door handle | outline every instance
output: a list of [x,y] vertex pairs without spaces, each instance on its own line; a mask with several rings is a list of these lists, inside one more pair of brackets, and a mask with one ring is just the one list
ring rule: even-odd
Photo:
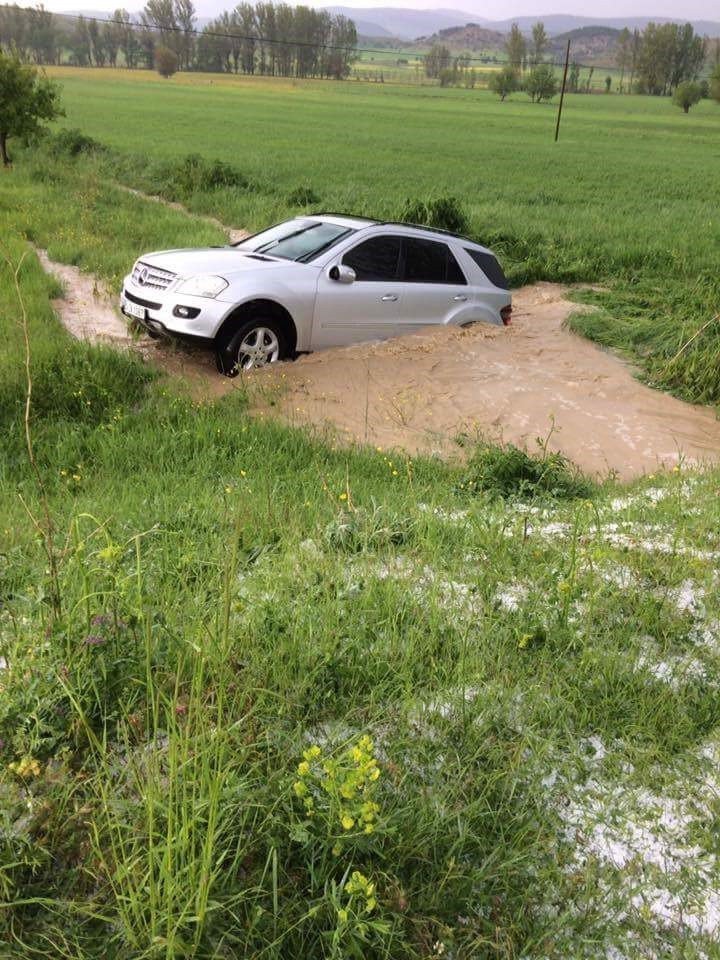
[[397,301],[398,297],[396,295],[392,294],[387,294],[381,297],[381,302],[393,302]]
[[453,301],[456,302],[464,302],[468,300],[467,296],[463,295],[458,295],[453,297]]

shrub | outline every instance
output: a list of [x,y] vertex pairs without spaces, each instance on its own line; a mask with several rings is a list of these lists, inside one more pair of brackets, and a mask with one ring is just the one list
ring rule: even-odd
[[709,88],[711,97],[720,103],[720,63],[714,69],[711,75]]
[[525,498],[544,494],[556,498],[582,498],[590,496],[594,485],[563,455],[555,452],[549,453],[543,446],[540,456],[533,456],[512,444],[500,445],[481,443],[470,459],[462,489],[490,491],[504,497],[516,496]]
[[425,201],[407,199],[401,210],[399,220],[464,234],[469,231],[469,222],[466,214],[457,198],[452,196],[443,196]]
[[100,142],[82,133],[78,128],[60,130],[54,136],[50,138],[49,143],[55,152],[62,153],[72,157],[82,154],[100,153],[106,149]]
[[178,57],[176,53],[167,47],[160,46],[155,49],[154,57],[155,67],[158,73],[165,78],[169,78],[177,71],[178,65]]
[[548,64],[540,64],[532,69],[525,80],[524,88],[533,102],[540,102],[543,100],[550,100],[557,92],[557,82],[553,68]]
[[198,154],[189,154],[180,160],[161,166],[158,172],[160,181],[159,192],[170,199],[187,196],[199,192],[204,192],[224,188],[234,188],[245,189],[250,185],[248,179],[244,174],[225,162],[218,160],[209,161]]
[[489,80],[488,85],[489,89],[500,97],[500,101],[504,101],[508,95],[514,92],[518,89],[518,79],[515,71],[510,67],[504,67],[503,69],[492,74]]
[[700,85],[694,82],[686,82],[679,85],[676,89],[673,98],[673,103],[680,108],[682,108],[684,113],[689,113],[690,107],[698,103],[702,96],[702,91]]

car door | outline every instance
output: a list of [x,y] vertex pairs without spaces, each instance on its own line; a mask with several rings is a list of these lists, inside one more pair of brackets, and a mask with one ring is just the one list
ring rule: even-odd
[[[383,233],[361,241],[343,253],[340,259],[334,260],[321,271],[318,281],[313,327],[312,348],[317,349],[330,346],[346,345],[360,341],[385,338],[396,334],[398,313],[403,286],[399,280],[401,236]],[[348,284],[331,278],[332,268],[340,265],[351,267],[357,278]]]
[[404,237],[403,244],[401,266],[403,289],[398,321],[401,331],[409,332],[428,325],[452,322],[453,316],[461,312],[471,300],[472,294],[462,270],[449,246],[444,242],[418,237]]

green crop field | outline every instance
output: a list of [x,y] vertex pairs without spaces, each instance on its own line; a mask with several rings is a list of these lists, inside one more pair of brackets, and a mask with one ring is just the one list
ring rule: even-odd
[[[598,281],[595,313],[574,319],[576,327],[637,359],[651,382],[708,404],[720,401],[718,279],[720,186],[715,176],[720,108],[703,102],[686,117],[667,101],[632,97],[570,97],[560,143],[552,143],[554,110],[519,95],[502,105],[485,92],[345,84],[59,70],[67,116],[43,143],[15,149],[15,166],[0,176],[0,535],[0,957],[131,960],[309,960],[711,958],[720,957],[719,828],[720,471],[678,468],[627,486],[587,480],[556,457],[476,446],[456,465],[385,450],[345,448],[325,437],[252,416],[242,387],[219,403],[198,402],[135,356],[74,341],[62,330],[48,300],[61,291],[41,270],[33,244],[114,284],[143,249],[222,242],[222,232],[194,213],[253,228],[310,206],[398,217],[411,203],[453,198],[469,232],[494,245],[514,280]],[[191,214],[127,193],[130,186],[183,202]]]

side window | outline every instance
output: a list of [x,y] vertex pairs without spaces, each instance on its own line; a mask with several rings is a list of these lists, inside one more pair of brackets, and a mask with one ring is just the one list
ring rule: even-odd
[[448,284],[466,285],[467,281],[452,251],[448,247],[448,255],[446,280]]
[[379,236],[364,241],[345,254],[342,262],[354,270],[359,281],[394,281],[398,279],[398,269],[400,253],[400,238],[389,236]]
[[466,285],[466,280],[454,256],[446,244],[440,242],[418,238],[406,238],[404,242],[404,281],[412,283],[459,284]]

